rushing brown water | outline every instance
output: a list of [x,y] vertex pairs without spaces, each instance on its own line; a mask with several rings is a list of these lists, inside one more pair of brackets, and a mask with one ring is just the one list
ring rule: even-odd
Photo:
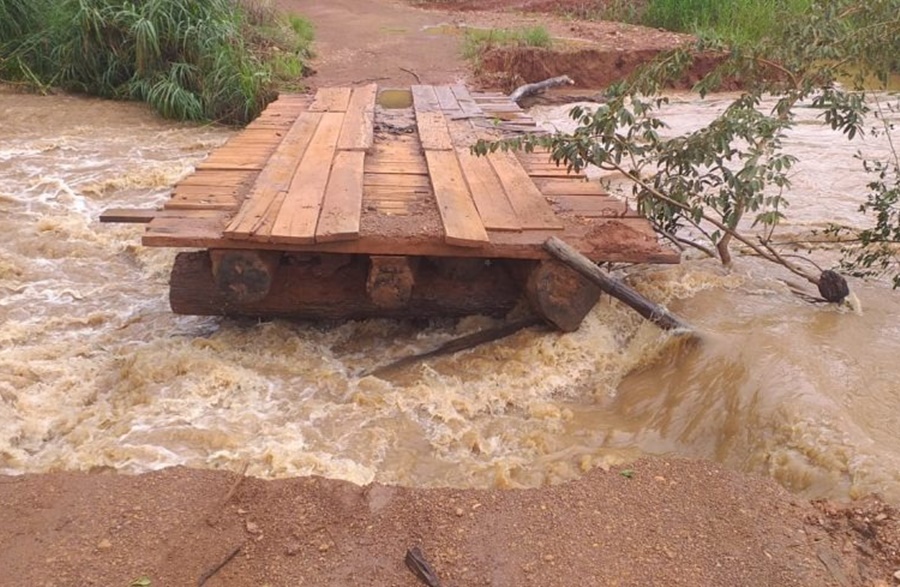
[[[532,486],[574,478],[588,468],[609,465],[644,454],[681,454],[716,459],[738,469],[768,474],[805,495],[845,496],[877,491],[900,503],[900,377],[895,359],[900,353],[900,297],[883,284],[853,284],[866,312],[862,315],[806,304],[790,294],[779,271],[743,257],[731,273],[706,260],[633,272],[635,284],[694,323],[703,335],[693,341],[667,336],[619,306],[602,300],[577,333],[568,334],[524,332],[496,344],[430,362],[385,379],[359,374],[392,358],[428,349],[487,322],[478,317],[423,329],[391,321],[375,320],[328,326],[176,316],[168,311],[166,282],[174,252],[139,247],[140,227],[98,224],[97,215],[108,206],[154,206],[165,200],[169,187],[231,131],[163,122],[141,106],[70,97],[39,97],[0,93],[0,424],[0,472],[114,468],[129,473],[178,464],[236,469],[247,461],[251,475],[274,477],[315,473],[364,483],[372,480],[422,486]],[[854,145],[836,145],[805,124],[795,151],[812,168],[799,171],[794,195],[798,235],[831,219],[854,220],[865,176],[850,177]],[[692,121],[707,106],[685,102],[678,114]]]

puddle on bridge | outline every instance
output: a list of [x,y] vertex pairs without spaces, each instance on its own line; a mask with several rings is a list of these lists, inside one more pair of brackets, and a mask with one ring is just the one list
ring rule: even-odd
[[395,109],[410,108],[413,104],[413,100],[411,91],[406,89],[384,89],[379,92],[377,102],[381,107],[388,109]]

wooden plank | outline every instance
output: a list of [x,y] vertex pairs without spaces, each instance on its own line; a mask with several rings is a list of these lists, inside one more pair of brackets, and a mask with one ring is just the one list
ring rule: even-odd
[[175,189],[177,189],[183,186],[236,186],[248,183],[257,176],[257,172],[253,171],[213,171],[197,171],[178,182]]
[[111,208],[103,211],[98,218],[101,223],[148,223],[159,214],[160,210],[151,209]]
[[481,220],[485,228],[491,230],[522,230],[522,225],[489,161],[484,157],[474,156],[468,149],[456,149],[457,156]]
[[611,197],[591,197],[562,195],[550,198],[551,205],[561,213],[570,213],[585,217],[639,217],[638,213],[629,210],[624,202]]
[[388,174],[372,173],[366,172],[364,179],[364,185],[369,186],[413,187],[427,187],[431,185],[427,174],[413,174],[407,173],[403,174],[399,173]]
[[513,208],[516,212],[523,229],[560,229],[564,226],[556,216],[543,194],[537,188],[513,153],[498,151],[487,155],[488,159],[493,167]]
[[311,243],[315,241],[316,227],[345,113],[328,112],[324,114],[315,134],[298,167],[271,230],[269,242],[300,243]]
[[604,187],[598,181],[586,181],[577,179],[555,179],[532,179],[535,184],[545,196],[550,195],[574,195],[603,196],[608,195]]
[[433,86],[419,85],[412,85],[411,90],[413,101],[413,105],[416,112],[440,112],[440,104]]
[[372,147],[374,134],[374,115],[377,90],[377,84],[370,84],[363,87],[353,89],[338,144],[338,149],[347,150],[367,150]]
[[489,242],[485,228],[482,223],[454,151],[433,151],[427,150],[425,154],[428,164],[434,191],[445,232],[445,243],[461,246],[483,246]]
[[352,239],[359,236],[363,188],[363,173],[365,153],[361,151],[339,151],[335,157],[333,166],[325,193],[320,216],[317,224],[315,236],[316,242],[329,242]]
[[461,113],[461,107],[451,87],[447,85],[442,85],[433,87],[440,109],[446,113],[451,114],[457,114]]
[[428,150],[451,150],[453,146],[446,122],[442,113],[438,112],[421,112],[417,110],[416,117],[419,136],[423,149]]
[[317,92],[314,101],[309,107],[309,111],[314,112],[346,112],[351,97],[352,89],[349,87],[332,87],[330,88],[320,88]]
[[456,98],[460,108],[465,116],[474,117],[484,116],[484,112],[475,101],[466,86],[462,84],[457,84],[450,86],[451,90]]
[[265,231],[271,226],[271,217],[279,212],[277,205],[279,194],[287,190],[296,171],[298,163],[305,154],[313,137],[325,115],[320,113],[304,112],[299,115],[282,142],[276,149],[265,168],[260,173],[238,213],[225,229],[224,234],[230,238],[247,238]]

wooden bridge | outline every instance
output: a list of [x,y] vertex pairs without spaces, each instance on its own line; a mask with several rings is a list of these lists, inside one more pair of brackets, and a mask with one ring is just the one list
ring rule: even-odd
[[[258,257],[249,264],[266,275],[285,263],[284,256],[334,255],[346,261],[355,255],[370,258],[365,288],[374,315],[398,305],[398,300],[372,300],[372,283],[385,275],[407,274],[413,284],[418,268],[409,266],[409,259],[475,259],[481,262],[502,259],[547,259],[542,245],[549,236],[561,237],[595,262],[676,263],[679,255],[660,246],[648,222],[581,174],[570,174],[550,161],[547,153],[494,153],[480,158],[469,153],[475,140],[536,129],[534,121],[502,94],[471,92],[463,85],[412,86],[410,107],[388,108],[380,106],[377,86],[322,88],[314,96],[286,95],[273,102],[258,118],[197,166],[196,171],[178,184],[165,207],[140,219],[149,221],[142,242],[147,246],[210,249],[212,273],[218,274],[223,250]],[[227,313],[296,314],[281,306],[267,310],[259,295],[247,295],[245,283],[237,296],[233,287],[209,308],[180,308],[188,313]],[[174,308],[176,291],[206,267],[180,271],[177,262],[172,281]],[[135,221],[134,213],[110,211],[104,221]],[[412,285],[400,288],[399,301],[410,301]],[[266,297],[276,279],[269,274],[264,293]],[[351,311],[339,316],[370,315]],[[244,265],[232,269],[243,274]]]

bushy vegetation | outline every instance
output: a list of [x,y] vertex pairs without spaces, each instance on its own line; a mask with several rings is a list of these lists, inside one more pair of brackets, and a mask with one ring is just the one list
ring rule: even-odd
[[[664,236],[681,246],[693,246],[728,265],[732,259],[730,246],[736,241],[763,258],[779,264],[821,286],[820,278],[792,261],[781,250],[775,233],[787,214],[790,191],[790,171],[796,159],[783,151],[783,137],[796,124],[795,109],[802,106],[819,109],[822,123],[835,131],[835,140],[851,140],[874,132],[890,136],[896,131],[884,113],[900,111],[897,97],[869,96],[873,83],[883,89],[897,61],[896,47],[900,47],[900,12],[897,0],[830,0],[812,4],[808,9],[792,16],[783,15],[776,35],[765,34],[756,43],[723,43],[702,38],[696,45],[671,52],[608,91],[607,102],[595,109],[574,108],[570,115],[579,124],[574,132],[478,143],[476,151],[548,147],[554,160],[576,170],[590,164],[618,173],[631,183],[634,200]],[[873,214],[873,225],[864,231],[834,226],[830,232],[847,244],[841,268],[857,276],[889,275],[900,288],[900,155],[892,142],[890,155],[881,160],[863,162],[874,175],[862,211]],[[739,79],[744,89],[721,114],[698,130],[675,136],[666,136],[663,106],[669,101],[663,92],[673,80],[682,79],[697,53],[712,50],[722,56],[722,63],[696,86],[702,94],[720,88],[723,81]],[[763,108],[763,98],[774,99],[774,107]]]
[[249,4],[229,0],[0,0],[0,79],[23,82],[43,90],[55,87],[109,98],[145,100],[165,117],[186,120],[211,120],[229,124],[243,124],[254,118],[274,96],[277,79],[300,75],[311,37],[309,25],[301,20],[281,21],[264,3]]

